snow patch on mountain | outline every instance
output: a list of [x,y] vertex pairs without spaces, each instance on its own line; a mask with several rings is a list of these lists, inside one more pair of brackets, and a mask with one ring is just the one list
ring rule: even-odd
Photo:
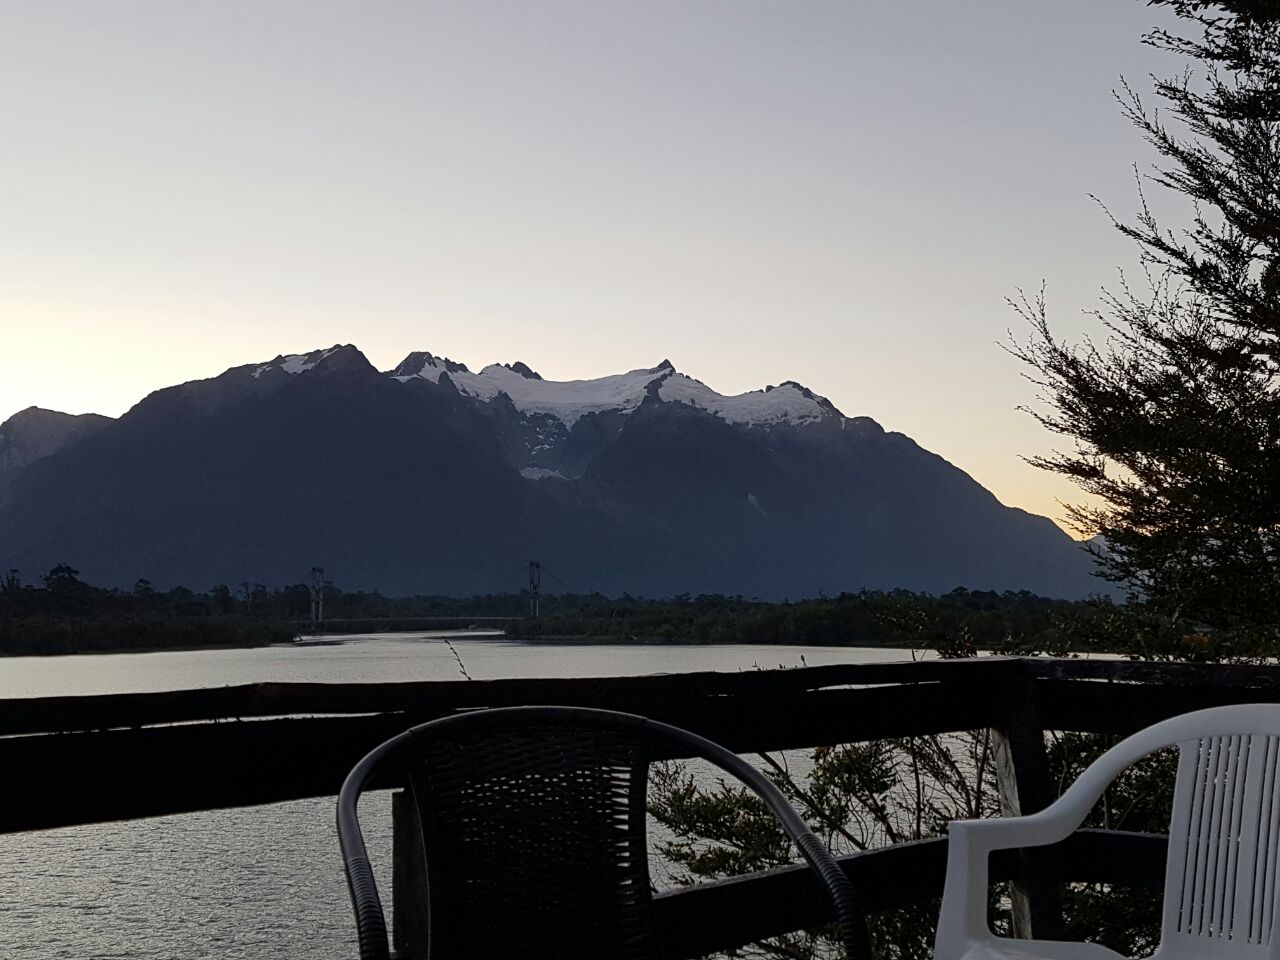
[[551,381],[527,375],[528,368],[522,364],[512,365],[492,364],[473,374],[460,364],[454,365],[459,369],[447,370],[439,358],[430,358],[412,375],[400,373],[394,377],[402,382],[416,378],[438,382],[446,373],[459,393],[484,401],[491,401],[504,393],[521,413],[554,416],[569,427],[586,414],[611,410],[632,410],[644,400],[647,387],[655,378],[653,370],[642,370],[590,380]]
[[526,479],[537,480],[552,478],[565,479],[561,473],[555,470],[538,467],[525,467],[520,470],[520,475]]
[[409,354],[389,375],[402,382],[412,379],[424,379],[437,383],[442,373],[452,374],[459,372],[466,373],[470,372],[465,364],[453,361],[448,358],[435,356],[426,351],[416,351]]
[[840,416],[831,404],[797,384],[789,382],[778,386],[731,396],[722,395],[694,379],[673,371],[661,384],[658,393],[664,401],[690,404],[714,414],[729,422],[752,425],[758,425],[782,422],[800,423],[818,421],[827,416]]
[[504,393],[520,413],[554,417],[570,428],[585,415],[610,411],[632,412],[651,394],[664,402],[688,404],[732,423],[751,425],[816,422],[825,418],[845,419],[830,402],[794,382],[728,397],[677,371],[668,360],[653,368],[631,370],[626,373],[585,380],[559,381],[546,380],[522,363],[489,365],[474,374],[463,364],[422,352],[412,354],[390,374],[401,382],[419,378],[438,383],[445,374],[460,393],[489,403]]
[[297,375],[313,368],[326,358],[343,349],[340,344],[327,349],[314,351],[304,354],[282,355],[267,363],[259,366],[252,372],[252,378],[257,379],[272,369],[279,369],[290,375]]

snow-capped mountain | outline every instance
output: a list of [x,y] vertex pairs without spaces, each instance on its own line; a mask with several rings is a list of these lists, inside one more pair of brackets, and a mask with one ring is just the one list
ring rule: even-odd
[[378,372],[353,345],[337,346],[232,368],[216,378],[169,387],[147,397],[118,420],[17,471],[0,514],[0,564],[37,572],[66,559],[96,582],[129,584],[142,575],[156,583],[291,582],[321,564],[345,586],[422,593],[463,593],[517,589],[520,565],[537,557],[571,590],[658,595],[707,592],[796,597],[870,587],[1028,589],[1049,595],[1080,596],[1099,590],[1088,556],[1049,520],[1005,507],[965,473],[865,417],[847,417],[821,396],[793,382],[729,397],[664,363],[594,380],[551,381],[523,363],[493,364],[474,373],[462,363],[416,351],[391,371]]
[[830,402],[792,381],[735,396],[723,396],[695,379],[677,371],[668,359],[654,367],[588,380],[548,381],[523,363],[492,364],[473,374],[462,364],[424,352],[414,352],[391,373],[401,383],[415,378],[437,383],[446,380],[463,395],[490,402],[504,394],[523,415],[553,417],[570,429],[585,415],[614,411],[629,413],[651,396],[665,402],[689,404],[731,423],[758,426],[787,422],[797,424],[832,418],[844,419]]
[[750,428],[795,427],[826,424],[842,429],[849,421],[826,399],[792,381],[733,396],[725,396],[679,371],[666,359],[656,366],[588,380],[549,381],[522,362],[489,365],[474,374],[464,364],[423,352],[413,352],[390,373],[398,382],[424,381],[445,387],[494,409],[501,421],[500,436],[511,460],[526,479],[575,478],[582,475],[592,456],[622,428],[627,418],[647,402],[685,405],[732,425]]

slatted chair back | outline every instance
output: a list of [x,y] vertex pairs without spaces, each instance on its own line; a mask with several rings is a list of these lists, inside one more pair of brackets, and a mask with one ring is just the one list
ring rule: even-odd
[[1181,743],[1170,838],[1163,917],[1163,946],[1169,956],[1280,958],[1280,939],[1276,932],[1280,844],[1280,735],[1243,732],[1202,737]]
[[520,707],[475,711],[420,725],[375,748],[350,772],[338,799],[338,832],[356,917],[361,960],[388,960],[386,925],[357,816],[357,798],[377,769],[400,763],[411,787],[422,830],[427,882],[426,911],[429,960],[657,960],[663,955],[652,917],[646,829],[646,789],[649,760],[661,755],[699,756],[735,776],[765,802],[827,890],[835,911],[847,957],[872,960],[865,920],[843,871],[773,784],[741,758],[692,733],[635,715],[577,707]]

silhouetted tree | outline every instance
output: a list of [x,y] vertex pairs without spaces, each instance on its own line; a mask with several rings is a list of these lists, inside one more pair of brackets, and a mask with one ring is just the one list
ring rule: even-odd
[[70,594],[82,589],[85,585],[79,578],[80,572],[65,563],[60,563],[51,568],[49,572],[42,577],[45,587],[51,594],[60,595]]
[[235,601],[230,589],[226,584],[219,584],[210,589],[209,594],[214,610],[220,614],[227,614],[235,610]]
[[[1155,83],[1157,110],[1126,84],[1119,95],[1124,112],[1161,156],[1161,166],[1139,182],[1140,210],[1133,222],[1115,225],[1140,245],[1147,283],[1141,292],[1125,281],[1106,297],[1097,315],[1106,328],[1105,340],[1071,345],[1056,339],[1048,325],[1043,297],[1014,304],[1032,323],[1032,337],[1012,349],[1033,368],[1045,407],[1033,412],[1047,428],[1074,442],[1074,449],[1032,461],[1073,481],[1100,504],[1069,507],[1077,527],[1106,541],[1097,551],[1107,578],[1129,585],[1136,596],[1179,624],[1203,624],[1271,643],[1280,632],[1280,4],[1247,0],[1164,0],[1196,36],[1192,39],[1157,29],[1145,41],[1200,65]],[[1141,191],[1149,184],[1191,201],[1187,228],[1172,232],[1158,223]]]

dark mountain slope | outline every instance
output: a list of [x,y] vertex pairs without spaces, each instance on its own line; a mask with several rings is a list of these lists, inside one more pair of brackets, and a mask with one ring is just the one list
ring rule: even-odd
[[407,391],[368,368],[327,371],[290,381],[269,394],[247,396],[207,413],[185,393],[153,395],[105,434],[30,472],[18,491],[16,512],[4,519],[20,565],[36,571],[51,557],[69,558],[93,582],[126,584],[143,575],[157,583],[296,582],[315,564],[324,564],[346,583],[417,592],[470,592],[498,549],[518,530],[529,486],[503,462],[478,413],[440,389]]
[[33,463],[91,435],[112,422],[111,418],[93,414],[87,414],[76,416],[32,406],[21,411],[0,424],[0,501],[4,500],[6,488],[16,481],[18,475]]
[[904,588],[941,592],[957,587],[1013,586],[1051,595],[1084,596],[1105,586],[1090,576],[1091,560],[1050,520],[1006,507],[965,473],[900,434],[888,434],[866,419],[843,431],[803,434],[779,429],[766,439],[734,428],[703,412],[666,403],[638,410],[615,441],[595,460],[585,479],[588,498],[607,507],[616,522],[629,524],[632,556],[647,565],[657,593],[719,592],[798,597],[861,588]]
[[964,472],[865,418],[846,419],[828,402],[795,383],[726,399],[666,364],[597,381],[547,382],[521,363],[470,373],[464,366],[420,352],[389,374],[378,373],[353,346],[338,347],[232,369],[221,376],[159,391],[95,433],[22,468],[0,513],[0,563],[34,575],[65,559],[92,582],[126,586],[142,576],[161,586],[299,582],[318,564],[344,586],[395,592],[464,594],[517,588],[527,560],[540,559],[552,575],[551,588],[645,595],[714,592],[776,598],[895,586],[937,592],[954,588],[1021,589],[1070,598],[1101,590],[1087,555],[1049,520],[1005,507]]

